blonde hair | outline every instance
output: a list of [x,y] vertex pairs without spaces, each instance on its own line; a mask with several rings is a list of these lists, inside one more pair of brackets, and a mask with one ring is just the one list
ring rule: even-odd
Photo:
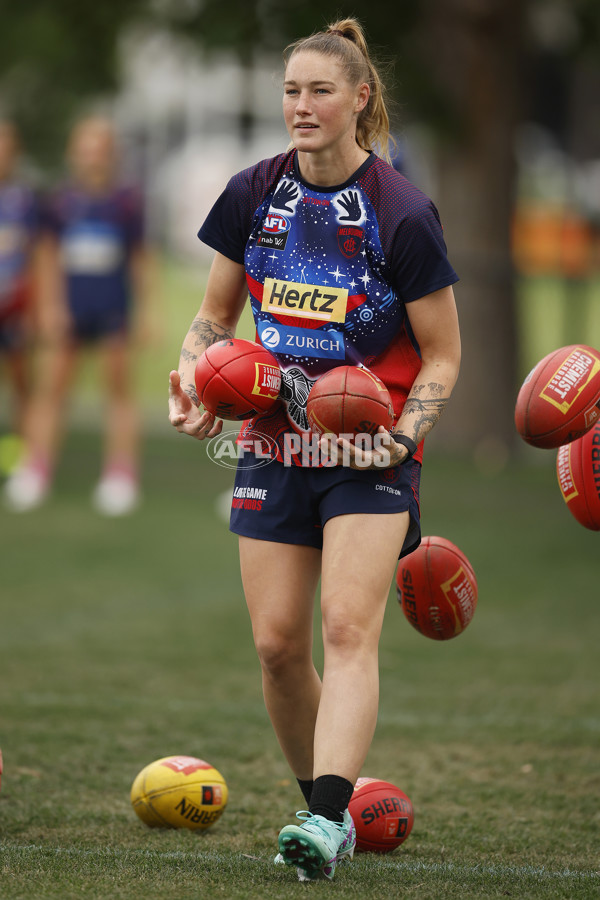
[[355,86],[364,83],[368,84],[370,89],[369,99],[363,110],[358,114],[356,137],[357,142],[362,149],[369,151],[376,149],[383,158],[390,162],[390,144],[395,142],[390,132],[389,116],[386,105],[386,89],[377,67],[371,58],[363,29],[358,20],[354,18],[347,18],[332,23],[324,30],[290,44],[283,53],[286,66],[296,53],[309,51],[337,58],[349,83]]

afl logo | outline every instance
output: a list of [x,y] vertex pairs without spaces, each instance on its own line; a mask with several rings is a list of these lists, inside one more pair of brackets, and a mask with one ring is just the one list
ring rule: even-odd
[[271,234],[281,234],[290,230],[290,224],[284,216],[277,214],[268,214],[263,222],[262,231]]

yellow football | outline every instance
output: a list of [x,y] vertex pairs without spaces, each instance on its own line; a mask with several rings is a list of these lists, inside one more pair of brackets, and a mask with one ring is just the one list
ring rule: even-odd
[[214,824],[221,816],[227,804],[228,790],[224,777],[210,763],[189,756],[171,756],[156,760],[141,770],[134,781],[131,790],[131,803],[139,818],[150,827],[186,828],[193,830],[204,830]]

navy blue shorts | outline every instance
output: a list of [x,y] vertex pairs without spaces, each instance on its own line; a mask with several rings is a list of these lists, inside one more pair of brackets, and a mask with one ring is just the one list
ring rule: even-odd
[[230,519],[230,530],[236,534],[263,540],[322,548],[323,527],[329,519],[339,515],[358,513],[390,514],[408,511],[410,515],[409,529],[399,559],[418,547],[421,538],[419,502],[420,464],[414,460],[403,466],[378,470],[357,470],[342,466],[316,467],[287,466],[277,461],[258,467],[253,453],[244,453],[238,461]]
[[75,303],[70,301],[71,328],[73,338],[86,342],[93,342],[97,340],[127,331],[129,326],[129,310],[120,303]]

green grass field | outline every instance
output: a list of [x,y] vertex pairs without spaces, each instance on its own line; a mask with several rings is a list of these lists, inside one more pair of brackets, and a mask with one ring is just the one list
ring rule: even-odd
[[[199,304],[203,280],[173,265],[165,271],[165,304],[169,313],[159,344],[146,351],[139,365],[148,435],[145,443],[143,508],[129,519],[114,522],[94,515],[88,500],[100,466],[93,364],[84,368],[74,417],[78,429],[69,435],[52,500],[41,511],[19,517],[0,511],[2,557],[0,643],[0,739],[5,769],[0,796],[0,899],[7,900],[80,897],[173,900],[188,898],[292,898],[308,890],[312,896],[448,898],[595,898],[600,896],[600,773],[598,536],[575,523],[560,497],[550,453],[538,450],[492,477],[464,461],[427,457],[422,486],[423,532],[449,537],[469,555],[479,580],[479,608],[467,632],[445,645],[425,639],[409,626],[391,595],[381,645],[381,704],[377,733],[363,773],[394,782],[411,797],[417,817],[409,841],[387,857],[360,854],[328,884],[298,885],[293,871],[272,865],[277,833],[303,803],[279,751],[262,703],[259,673],[240,585],[235,539],[214,514],[215,499],[232,483],[231,473],[208,462],[204,447],[167,429],[165,394],[167,369],[176,364],[182,337]],[[173,753],[205,757],[225,775],[231,800],[221,820],[204,834],[146,829],[131,810],[128,791],[137,772],[153,759]],[[537,319],[545,295],[542,286],[523,309],[525,320]],[[241,336],[252,336],[250,323],[244,320]],[[545,338],[536,331],[536,354]]]
[[[563,504],[550,465],[520,465],[488,479],[463,462],[429,460],[422,491],[424,533],[445,535],[467,551],[479,578],[480,600],[476,616],[464,635],[446,644],[429,641],[412,630],[391,596],[381,646],[382,695],[378,731],[363,773],[393,781],[409,794],[417,811],[413,833],[404,845],[388,856],[359,855],[328,884],[298,885],[292,871],[271,865],[278,831],[302,804],[279,751],[262,704],[259,674],[240,586],[235,540],[215,517],[212,504],[232,478],[207,460],[203,447],[176,434],[158,434],[145,443],[145,506],[129,520],[105,521],[89,510],[88,496],[97,472],[98,441],[94,433],[77,433],[69,438],[53,500],[36,514],[0,517],[3,549],[0,705],[5,774],[0,795],[0,898],[288,898],[308,889],[313,896],[453,898],[488,897],[598,897],[600,890],[598,867],[600,770],[598,696],[598,536],[578,526]],[[153,759],[170,754],[193,754],[211,761],[227,777],[231,803],[219,822],[204,834],[146,829],[129,806],[129,790],[136,772]]]

